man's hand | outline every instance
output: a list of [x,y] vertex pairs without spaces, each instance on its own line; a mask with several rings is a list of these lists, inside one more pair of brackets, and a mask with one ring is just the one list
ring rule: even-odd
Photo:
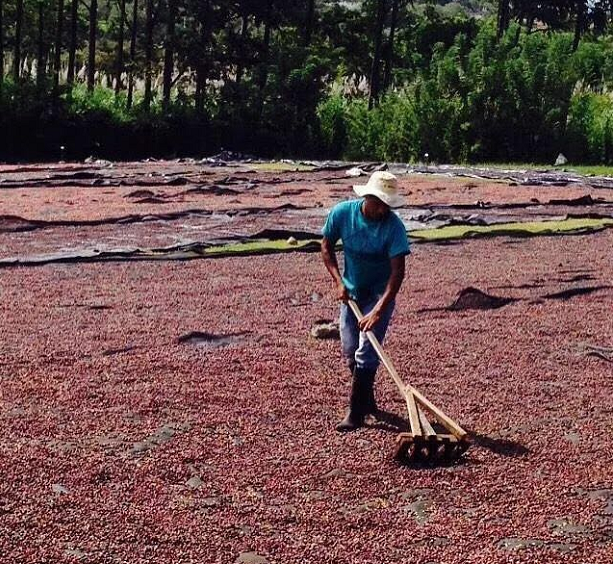
[[337,290],[337,298],[346,304],[349,299],[349,293],[343,283],[336,258],[333,242],[324,237],[321,244],[321,251],[323,260],[325,265],[335,282]]
[[349,293],[347,289],[343,283],[342,282],[337,285],[337,296],[339,300],[345,303],[347,303],[350,298]]
[[379,321],[381,318],[381,314],[379,310],[375,308],[369,314],[365,315],[362,319],[358,324],[361,331],[364,332],[371,331]]
[[391,274],[385,291],[382,297],[368,315],[365,315],[359,323],[360,330],[364,332],[371,331],[379,321],[384,311],[395,298],[401,286],[405,273],[405,255],[391,258]]

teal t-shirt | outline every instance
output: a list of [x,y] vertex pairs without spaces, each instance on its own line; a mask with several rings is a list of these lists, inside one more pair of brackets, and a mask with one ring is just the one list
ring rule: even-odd
[[391,258],[411,253],[406,230],[402,221],[394,212],[390,212],[386,218],[380,221],[367,219],[361,211],[362,199],[338,203],[330,212],[322,231],[323,236],[335,245],[338,240],[342,240],[345,262],[343,281],[349,292],[355,298],[383,293],[391,275]]

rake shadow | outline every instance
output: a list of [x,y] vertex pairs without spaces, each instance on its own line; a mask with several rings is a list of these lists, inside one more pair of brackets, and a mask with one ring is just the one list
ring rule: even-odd
[[475,445],[489,450],[494,453],[502,456],[514,458],[521,457],[528,455],[531,451],[526,447],[520,443],[506,439],[498,439],[476,433],[472,431],[469,431],[469,437],[471,442]]

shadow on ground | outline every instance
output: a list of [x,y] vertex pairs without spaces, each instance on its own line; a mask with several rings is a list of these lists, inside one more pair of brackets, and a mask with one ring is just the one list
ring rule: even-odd
[[520,443],[506,439],[493,438],[486,435],[479,434],[472,431],[468,431],[470,440],[473,445],[487,449],[496,454],[508,457],[520,457],[525,456],[530,453],[530,450],[525,446]]
[[409,429],[408,421],[394,413],[380,410],[377,414],[376,419],[372,422],[367,422],[367,427],[395,434],[402,432],[407,432]]

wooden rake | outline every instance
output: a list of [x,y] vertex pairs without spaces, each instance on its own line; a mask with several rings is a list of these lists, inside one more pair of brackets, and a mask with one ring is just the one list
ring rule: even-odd
[[[441,462],[451,462],[458,459],[465,453],[469,446],[468,435],[462,428],[431,402],[413,386],[404,384],[379,341],[372,331],[367,331],[366,335],[380,359],[394,381],[400,392],[406,401],[411,432],[405,432],[399,433],[396,439],[396,447],[394,456],[399,462],[407,464],[423,462],[434,464]],[[355,301],[349,299],[348,304],[359,322],[364,316]],[[447,433],[437,433],[428,419],[428,415],[446,429]]]

